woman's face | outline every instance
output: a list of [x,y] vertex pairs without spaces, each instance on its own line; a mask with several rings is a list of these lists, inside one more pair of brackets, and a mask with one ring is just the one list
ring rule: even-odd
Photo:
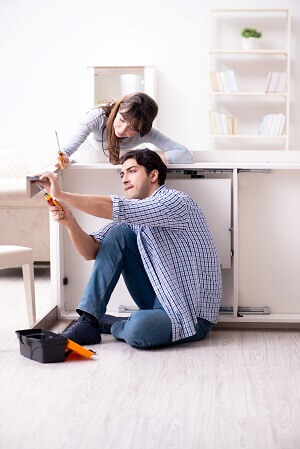
[[115,134],[118,138],[126,138],[134,136],[138,132],[134,129],[133,129],[127,121],[125,121],[120,111],[118,111],[118,112],[113,123],[114,130]]

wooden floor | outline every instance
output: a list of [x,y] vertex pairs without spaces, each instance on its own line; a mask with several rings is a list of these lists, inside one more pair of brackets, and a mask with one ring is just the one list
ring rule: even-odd
[[[213,330],[205,341],[148,351],[134,349],[105,335],[101,344],[93,347],[98,353],[92,360],[72,360],[54,364],[40,364],[20,356],[15,330],[27,327],[25,316],[25,302],[20,275],[0,275],[1,326],[0,331],[0,399],[0,447],[4,449],[121,449],[233,449],[238,448],[261,449],[300,449],[300,331],[278,330]],[[49,297],[49,279],[42,274],[37,277],[37,293],[40,311],[46,308]]]

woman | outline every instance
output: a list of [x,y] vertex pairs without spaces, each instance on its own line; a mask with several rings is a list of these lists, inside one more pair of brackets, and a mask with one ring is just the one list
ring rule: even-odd
[[[152,126],[152,124],[158,112],[158,107],[155,101],[145,93],[138,92],[125,96],[117,101],[103,103],[88,112],[77,130],[66,145],[62,149],[65,164],[69,163],[69,157],[85,142],[84,146],[87,148],[102,150],[112,164],[118,164],[120,158],[125,152],[145,143],[150,143],[164,152],[161,156],[165,163],[193,163],[194,158],[191,152],[184,146],[168,137]],[[56,162],[57,168],[63,168],[62,158],[58,154]]]

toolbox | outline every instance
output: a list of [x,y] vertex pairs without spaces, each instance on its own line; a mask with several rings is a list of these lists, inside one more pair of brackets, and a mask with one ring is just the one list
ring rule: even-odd
[[20,346],[20,354],[23,356],[41,363],[48,363],[63,362],[73,351],[80,356],[88,358],[95,354],[95,352],[84,348],[71,340],[59,334],[43,329],[28,329],[26,330],[17,330],[16,333],[18,337]]

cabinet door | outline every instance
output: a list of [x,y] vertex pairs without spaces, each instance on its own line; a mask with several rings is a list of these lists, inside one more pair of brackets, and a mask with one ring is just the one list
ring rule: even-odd
[[182,191],[186,193],[194,199],[199,205],[203,211],[216,242],[223,270],[231,268],[231,234],[230,230],[231,226],[231,179],[211,179],[191,178],[173,175],[169,175],[166,184],[167,187]]

